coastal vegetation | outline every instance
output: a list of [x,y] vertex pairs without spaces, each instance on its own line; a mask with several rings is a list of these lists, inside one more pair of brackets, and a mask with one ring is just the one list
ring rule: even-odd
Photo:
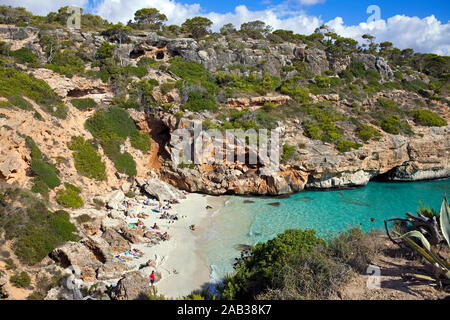
[[72,99],[71,102],[77,109],[82,110],[93,109],[97,107],[98,106],[96,102],[92,99],[91,98],[87,98],[85,99]]
[[148,133],[141,133],[136,127],[135,123],[124,109],[117,107],[111,107],[108,111],[100,110],[91,118],[86,121],[85,125],[87,130],[90,131],[95,138],[95,142],[101,145],[102,149],[114,164],[118,172],[126,174],[130,176],[135,176],[137,172],[136,169],[136,164],[131,154],[125,151],[121,152],[121,147],[127,138],[130,138],[132,146],[144,152],[150,151],[150,137]]
[[7,186],[2,186],[0,192],[2,195],[0,203],[0,228],[4,233],[5,240],[15,240],[13,247],[14,252],[22,264],[28,265],[32,266],[39,262],[55,248],[60,245],[68,241],[76,241],[77,237],[75,234],[76,229],[69,219],[69,213],[62,211],[51,212],[44,202],[28,191]]
[[59,190],[57,194],[57,198],[56,198],[59,204],[66,208],[78,209],[84,205],[83,199],[80,196],[81,190],[77,187],[71,184],[66,183],[65,185],[65,189],[63,189]]
[[42,153],[34,141],[31,137],[26,137],[26,146],[30,149],[31,155],[31,162],[30,169],[34,175],[33,186],[31,190],[36,193],[40,193],[44,198],[48,198],[49,189],[53,189],[59,186],[61,182],[58,176],[58,172],[56,168],[50,161],[46,155]]
[[338,288],[348,280],[352,270],[359,272],[364,271],[370,262],[371,257],[377,252],[376,233],[363,233],[360,228],[353,228],[329,240],[317,236],[314,230],[288,230],[265,243],[259,243],[248,252],[244,253],[235,266],[236,272],[225,277],[223,285],[218,288],[224,299],[260,299],[281,300],[328,299],[336,292]]
[[[353,185],[389,170],[389,174],[423,163],[423,155],[408,138],[427,143],[446,132],[450,66],[450,58],[398,49],[388,42],[377,43],[372,35],[363,35],[364,44],[338,35],[329,26],[322,26],[309,35],[296,34],[288,30],[276,30],[260,20],[244,22],[241,26],[226,25],[218,32],[212,31],[212,21],[204,17],[192,17],[180,25],[165,25],[167,17],[154,8],[141,8],[127,24],[114,24],[92,14],[82,14],[82,31],[67,32],[68,6],[44,16],[36,16],[22,8],[0,6],[0,23],[37,29],[17,29],[31,38],[22,48],[0,41],[0,111],[0,118],[10,161],[0,173],[0,242],[9,241],[16,257],[5,259],[6,270],[16,273],[9,280],[15,287],[30,288],[30,278],[24,267],[41,268],[40,262],[63,243],[80,241],[79,235],[96,234],[117,235],[127,245],[135,230],[106,228],[100,217],[91,213],[121,206],[123,200],[110,199],[100,192],[111,190],[126,201],[148,196],[154,188],[144,178],[152,169],[167,181],[197,192],[279,194],[316,185]],[[363,274],[379,252],[380,233],[376,231],[366,233],[356,227],[327,237],[320,236],[313,230],[290,229],[270,240],[251,247],[236,261],[235,272],[225,277],[216,298],[205,292],[190,294],[185,300],[224,299],[331,299],[356,274]],[[183,162],[177,166],[170,161],[171,135],[177,128],[188,127],[194,121],[200,121],[205,129],[282,132],[281,150],[282,174],[266,177],[261,165],[218,163],[206,166]],[[448,204],[439,212],[423,206],[418,211],[421,228],[414,227],[410,215],[387,233],[393,242],[414,249],[413,258],[422,257],[435,272],[428,277],[443,288],[447,283],[450,265],[440,254],[440,248],[448,238]],[[51,288],[58,287],[63,276],[60,271],[44,275],[33,276],[33,292],[28,299],[44,299]],[[101,280],[100,273],[111,267],[92,241],[92,275],[95,280]],[[109,217],[131,216],[132,210],[108,211]],[[142,238],[163,240],[148,229]],[[42,132],[42,138],[35,128],[28,130],[29,118]],[[402,157],[378,157],[386,150]],[[24,121],[12,129],[7,122],[17,119]],[[151,299],[166,299],[155,291],[149,295]],[[440,161],[429,175],[440,174]],[[62,146],[65,154],[56,154],[52,149]],[[375,166],[377,160],[383,161],[383,172]],[[56,127],[65,138],[54,137]],[[97,282],[88,290],[93,292],[100,286]],[[406,139],[397,139],[388,135],[402,135]],[[402,140],[410,141],[397,149]],[[74,245],[86,246],[84,240]],[[8,26],[6,32],[17,32]],[[68,109],[64,101],[75,107]],[[312,200],[304,197],[302,204]]]
[[18,69],[0,67],[0,96],[5,97],[12,104],[19,99],[23,104],[23,99],[20,100],[21,97],[27,97],[34,101],[41,106],[42,109],[50,114],[62,119],[67,118],[67,108],[53,90],[48,85],[45,81],[37,79]]
[[68,148],[73,151],[73,155],[76,169],[82,175],[88,177],[86,178],[95,179],[101,181],[106,179],[106,166],[101,157],[97,152],[92,144],[87,141],[82,137],[72,137],[72,141],[68,143]]

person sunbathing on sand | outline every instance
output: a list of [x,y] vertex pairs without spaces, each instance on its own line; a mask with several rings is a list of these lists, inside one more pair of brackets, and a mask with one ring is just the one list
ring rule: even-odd
[[166,231],[162,236],[162,238],[166,241],[170,240],[170,237]]
[[191,225],[189,228],[193,231],[196,231],[196,226],[195,225]]
[[158,225],[155,223],[153,227],[154,230],[159,230],[160,229]]

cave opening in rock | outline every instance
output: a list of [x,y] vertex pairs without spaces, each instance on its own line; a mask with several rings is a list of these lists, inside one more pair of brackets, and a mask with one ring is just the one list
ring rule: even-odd
[[397,167],[394,168],[384,173],[376,175],[369,181],[378,182],[390,182],[392,181],[392,177],[394,176],[397,169]]
[[77,98],[85,96],[89,94],[91,92],[88,90],[74,89],[69,91],[68,90],[67,96],[73,98]]
[[167,151],[165,147],[170,142],[171,138],[171,133],[170,128],[165,125],[162,121],[158,120],[153,117],[148,117],[147,120],[148,126],[150,129],[150,133],[153,139],[158,145],[158,157],[165,159],[170,158],[170,154]]
[[131,50],[130,57],[132,59],[136,59],[144,55],[145,55],[145,51],[141,49],[136,49],[132,51]]
[[164,59],[165,56],[164,52],[160,51],[158,53],[157,51],[156,58],[157,60],[161,60]]

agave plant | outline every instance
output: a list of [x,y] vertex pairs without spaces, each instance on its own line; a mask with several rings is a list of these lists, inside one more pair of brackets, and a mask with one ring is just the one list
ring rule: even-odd
[[427,240],[432,246],[447,242],[446,243],[450,246],[450,230],[449,205],[446,196],[445,196],[441,207],[440,216],[434,215],[430,216],[426,216],[423,214],[423,210],[419,210],[416,216],[406,212],[406,219],[397,218],[393,219],[385,220],[385,229],[391,241],[398,245],[401,245],[391,237],[388,226],[388,223],[393,221],[411,225],[408,231],[412,231],[416,230],[423,234]]
[[[384,221],[389,238],[395,243],[400,244],[396,241],[401,241],[419,254],[431,265],[433,272],[432,277],[420,275],[414,277],[424,280],[436,281],[441,288],[444,285],[450,285],[450,262],[444,259],[432,249],[432,247],[430,243],[422,232],[421,228],[406,233],[402,235],[397,232],[394,232],[395,238],[391,237],[387,228],[387,222],[394,220],[403,220],[411,222],[409,219],[393,219]],[[450,208],[446,196],[445,196],[441,207],[440,216],[440,229],[442,238],[445,239],[446,243],[450,246]]]

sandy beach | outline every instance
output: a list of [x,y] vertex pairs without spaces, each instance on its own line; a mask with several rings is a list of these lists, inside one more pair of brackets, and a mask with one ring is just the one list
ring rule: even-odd
[[[131,267],[138,268],[149,260],[153,261],[154,265],[140,269],[147,278],[153,270],[161,275],[161,279],[157,279],[155,286],[158,292],[168,298],[178,298],[186,296],[195,291],[208,288],[210,277],[210,267],[199,249],[201,235],[205,232],[210,216],[224,205],[227,197],[216,197],[199,194],[188,194],[187,199],[181,200],[179,204],[174,204],[170,210],[163,210],[179,217],[176,221],[160,219],[161,214],[153,212],[152,209],[158,209],[159,202],[153,201],[153,206],[139,206],[138,211],[150,215],[145,219],[129,218],[126,223],[136,223],[140,219],[147,227],[151,227],[156,223],[160,228],[161,235],[166,231],[170,236],[170,240],[160,242],[156,245],[150,247],[146,244],[138,244],[132,245],[132,249],[137,249],[143,252],[144,256],[138,259],[127,262]],[[196,232],[190,229],[191,224],[196,226]]]

